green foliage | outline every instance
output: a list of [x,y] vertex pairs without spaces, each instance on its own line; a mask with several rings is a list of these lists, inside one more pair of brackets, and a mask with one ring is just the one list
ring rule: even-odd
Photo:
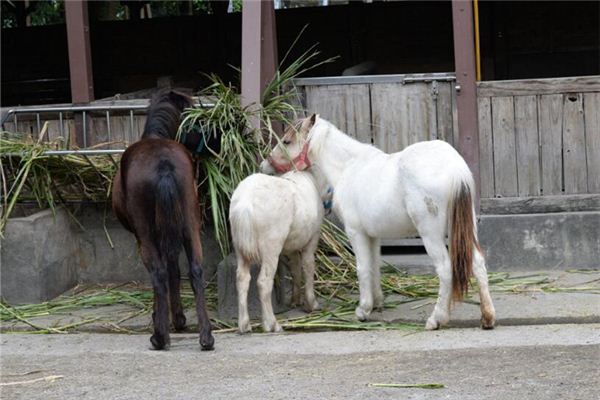
[[[65,23],[64,10],[64,0],[43,0],[31,2],[28,10],[22,10],[27,12],[30,18],[31,26],[36,26]],[[17,13],[17,7],[26,7],[23,1],[1,1],[2,28],[13,28],[18,26]]]
[[[251,104],[243,108],[238,90],[230,84],[226,84],[214,75],[208,76],[212,84],[199,93],[201,97],[212,99],[215,105],[211,108],[194,108],[186,111],[180,129],[200,131],[205,135],[204,141],[208,144],[210,136],[221,138],[221,148],[218,154],[211,148],[214,157],[200,159],[201,179],[200,186],[207,189],[199,191],[208,193],[209,205],[216,238],[220,245],[221,251],[226,255],[229,251],[228,212],[231,195],[239,183],[247,176],[257,171],[258,163],[269,153],[271,140],[278,140],[274,126],[278,124],[287,125],[296,119],[298,110],[297,92],[291,81],[301,74],[333,59],[318,61],[319,52],[312,47],[287,67],[277,71],[274,77],[267,86],[262,97],[262,104]],[[256,132],[251,126],[251,121],[259,121],[262,128],[262,132]],[[282,62],[286,61],[287,54]]]
[[213,83],[202,91],[199,95],[214,99],[214,106],[210,108],[195,108],[186,110],[180,129],[190,130],[194,127],[205,136],[204,143],[210,143],[209,137],[220,137],[221,144],[219,153],[209,147],[212,157],[200,159],[201,177],[200,187],[204,189],[200,193],[207,192],[211,214],[217,240],[224,254],[229,253],[229,241],[227,223],[227,212],[230,198],[235,188],[242,179],[256,171],[258,155],[264,153],[264,143],[255,140],[255,134],[249,127],[253,113],[241,105],[240,98],[235,88],[229,84],[225,84],[215,74],[208,77]]

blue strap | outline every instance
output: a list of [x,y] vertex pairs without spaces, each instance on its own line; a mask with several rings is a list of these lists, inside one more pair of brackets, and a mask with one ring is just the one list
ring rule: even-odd
[[333,197],[333,188],[330,186],[328,186],[327,191],[328,192],[326,192],[328,196],[327,200],[323,201],[323,205],[326,211],[330,211],[332,209],[333,203],[332,199]]
[[197,154],[197,155],[201,154],[204,149],[205,145],[205,139],[203,134],[201,131],[199,126],[195,125],[190,131],[182,131],[180,139],[180,143],[185,144],[187,140],[187,134],[192,133],[200,135],[200,140],[196,148],[193,152],[193,154]]

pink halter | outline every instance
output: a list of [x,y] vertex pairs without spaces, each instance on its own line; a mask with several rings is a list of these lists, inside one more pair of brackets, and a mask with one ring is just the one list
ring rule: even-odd
[[284,173],[289,171],[292,169],[292,165],[298,170],[303,170],[311,167],[312,164],[308,158],[308,148],[309,142],[307,141],[304,145],[300,153],[289,163],[279,163],[274,160],[270,155],[267,160],[273,167],[278,173]]

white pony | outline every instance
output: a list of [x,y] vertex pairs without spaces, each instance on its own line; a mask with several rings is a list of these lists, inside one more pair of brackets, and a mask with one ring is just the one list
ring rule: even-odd
[[[427,141],[414,144],[397,153],[387,154],[372,146],[358,142],[346,135],[329,122],[313,114],[310,118],[304,119],[299,129],[288,131],[281,142],[273,150],[269,158],[275,166],[294,165],[301,171],[312,164],[319,167],[334,190],[333,210],[342,220],[356,256],[361,301],[355,311],[359,320],[366,320],[373,309],[383,307],[383,297],[380,279],[380,239],[409,237],[419,235],[422,239],[427,252],[433,261],[440,280],[439,295],[433,312],[426,322],[426,329],[437,329],[449,321],[451,300],[461,300],[467,291],[470,277],[473,273],[478,281],[482,316],[480,325],[485,329],[493,328],[495,321],[495,311],[489,292],[485,261],[478,244],[473,203],[474,183],[472,175],[465,161],[451,145],[442,141]],[[450,251],[445,247],[448,234]]]
[[301,267],[304,273],[305,287],[304,310],[310,312],[319,307],[314,292],[314,273],[315,267],[314,254],[317,247],[324,210],[320,192],[325,184],[307,172],[293,171],[278,177],[261,174],[253,174],[242,181],[232,195],[229,215],[232,237],[237,259],[238,324],[240,333],[251,332],[247,304],[247,296],[250,279],[250,267],[254,263],[261,265],[257,283],[262,310],[262,319],[263,327],[266,332],[278,332],[282,330],[274,315],[271,300],[272,289],[280,253],[294,255],[291,261],[292,285],[292,306],[300,304]]

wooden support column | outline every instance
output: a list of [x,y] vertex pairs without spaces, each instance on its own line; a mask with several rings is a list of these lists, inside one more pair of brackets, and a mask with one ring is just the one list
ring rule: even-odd
[[[94,100],[93,74],[92,67],[88,10],[88,5],[86,0],[74,0],[70,1],[65,1],[65,7],[69,60],[71,92],[73,104],[83,104],[88,103]],[[85,122],[81,115],[75,115],[76,142],[79,147],[92,144],[84,137],[85,132],[83,127],[84,121],[86,124],[86,130],[88,133],[91,129],[89,116],[87,116]]]
[[454,42],[454,52],[456,76],[458,125],[459,134],[458,139],[458,150],[465,159],[473,174],[476,186],[476,211],[479,215],[480,193],[479,148],[479,141],[477,107],[476,69],[474,39],[473,5],[471,0],[452,0],[452,7]]
[[[273,0],[244,0],[242,7],[242,103],[244,106],[255,103],[259,105],[262,101],[262,94],[267,84],[274,76],[277,66],[277,48],[275,14]],[[255,120],[253,124],[255,128],[259,128],[259,121]]]

